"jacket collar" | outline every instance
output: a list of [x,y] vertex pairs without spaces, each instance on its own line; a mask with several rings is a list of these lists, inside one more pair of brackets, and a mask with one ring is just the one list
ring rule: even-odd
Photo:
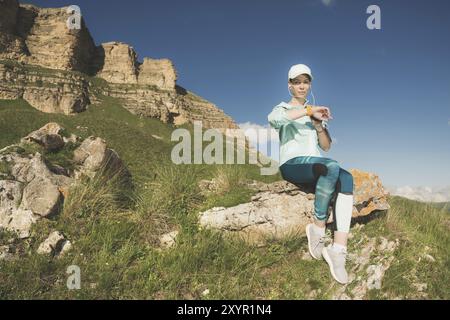
[[[295,107],[301,107],[299,106],[293,106],[288,103],[284,102],[281,103],[286,106],[287,109],[291,109]],[[309,100],[306,100],[304,104],[303,103],[303,107],[304,107],[308,104]]]

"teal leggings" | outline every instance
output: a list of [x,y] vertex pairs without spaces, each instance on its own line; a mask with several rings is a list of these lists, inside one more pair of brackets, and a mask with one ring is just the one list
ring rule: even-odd
[[329,158],[319,157],[301,156],[289,160],[279,167],[283,179],[296,185],[303,184],[315,184],[315,203],[314,205],[316,218],[321,221],[325,221],[328,217],[328,208],[331,200],[335,192],[353,195],[353,176],[347,171],[341,168],[338,162]]

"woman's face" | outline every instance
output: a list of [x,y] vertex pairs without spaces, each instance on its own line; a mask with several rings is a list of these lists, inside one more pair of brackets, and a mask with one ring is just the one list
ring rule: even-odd
[[311,86],[311,82],[308,76],[306,75],[301,75],[289,81],[289,85],[292,87],[291,91],[294,96],[297,97],[306,99],[307,96],[309,92]]

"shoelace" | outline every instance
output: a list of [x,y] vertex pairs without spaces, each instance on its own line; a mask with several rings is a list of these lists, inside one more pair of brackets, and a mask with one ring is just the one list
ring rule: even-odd
[[323,244],[325,242],[326,236],[322,236],[322,238],[321,236],[315,245],[314,248],[315,250],[319,244]]
[[342,258],[343,256],[344,262],[346,261],[349,261],[353,259],[349,257],[347,251],[343,250],[342,249],[339,253],[340,256],[341,254]]

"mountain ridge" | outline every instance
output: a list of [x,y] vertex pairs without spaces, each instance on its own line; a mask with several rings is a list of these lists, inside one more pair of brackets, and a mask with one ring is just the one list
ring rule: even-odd
[[2,0],[0,4],[0,66],[0,99],[12,100],[22,98],[39,110],[49,113],[73,114],[85,111],[88,106],[98,102],[100,93],[120,100],[125,108],[136,115],[155,118],[167,123],[179,125],[201,120],[204,128],[214,128],[224,133],[229,129],[238,129],[239,127],[232,118],[214,104],[193,94],[176,83],[177,75],[173,62],[168,59],[153,59],[145,56],[142,63],[138,62],[137,55],[133,47],[123,42],[113,41],[96,46],[83,18],[81,18],[81,28],[77,30],[68,29],[66,22],[72,16],[67,7],[57,8],[42,8],[29,4],[21,4],[16,0]]

